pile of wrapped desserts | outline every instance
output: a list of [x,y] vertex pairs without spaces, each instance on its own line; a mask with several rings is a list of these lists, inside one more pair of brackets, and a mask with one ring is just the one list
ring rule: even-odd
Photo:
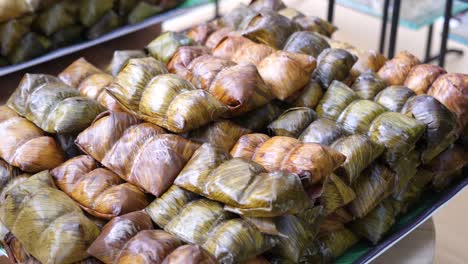
[[387,234],[398,216],[408,211],[426,190],[442,191],[460,176],[467,162],[468,74],[450,73],[435,65],[423,64],[410,53],[402,52],[390,60],[373,51],[362,50],[329,38],[336,28],[320,18],[306,16],[276,0],[255,0],[248,6],[240,6],[220,18],[181,32],[167,32],[157,37],[142,50],[117,50],[106,69],[99,69],[82,58],[74,62],[57,75],[26,74],[6,104],[0,107],[0,239],[12,262],[28,263],[330,263],[359,241],[376,244]]
[[123,25],[137,23],[149,17],[181,4],[182,0],[0,0],[0,66],[20,63],[41,55],[49,51],[88,39],[94,39],[106,33]]

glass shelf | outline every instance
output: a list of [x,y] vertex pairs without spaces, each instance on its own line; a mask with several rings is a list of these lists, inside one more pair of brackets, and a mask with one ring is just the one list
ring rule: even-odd
[[455,27],[450,29],[450,33],[449,38],[452,40],[456,41],[465,45],[468,45],[468,14],[465,14],[461,16],[461,23]]
[[[417,30],[425,26],[427,26],[433,23],[438,19],[444,16],[445,1],[421,0],[405,0],[401,2],[400,21],[400,25],[413,30]],[[356,11],[376,17],[382,17],[383,4],[384,0],[335,0],[338,4]],[[468,4],[457,0],[453,2],[452,14],[458,13],[464,10],[468,9]],[[390,14],[392,5],[390,4]],[[389,20],[391,20],[391,15],[389,15]]]

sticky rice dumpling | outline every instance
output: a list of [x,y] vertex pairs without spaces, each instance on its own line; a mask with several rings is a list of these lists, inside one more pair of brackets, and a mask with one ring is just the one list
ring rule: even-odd
[[263,106],[233,119],[233,122],[253,132],[266,132],[267,126],[274,120],[282,114],[284,108],[283,104],[277,101],[273,101]]
[[314,110],[306,107],[299,107],[295,108],[291,108],[282,113],[278,118],[268,125],[268,130],[270,135],[277,136],[287,136],[295,138],[299,136],[302,131],[307,127],[315,120],[317,116]]
[[232,149],[230,153],[234,158],[243,158],[247,160],[251,160],[253,157],[258,147],[262,145],[265,142],[271,138],[265,134],[257,133],[251,133],[253,134],[248,134],[243,136],[240,138]]
[[333,80],[342,81],[347,77],[350,71],[354,64],[357,60],[357,57],[347,51],[343,49],[336,49],[330,48],[325,50],[319,55],[318,60],[317,70],[314,72],[317,78],[325,89],[330,86]]
[[159,36],[152,41],[147,45],[146,49],[150,55],[156,59],[165,63],[173,56],[177,49],[181,46],[187,46],[196,44],[192,39],[188,37],[184,34],[176,32],[171,32],[169,31]]
[[50,40],[44,36],[34,32],[29,32],[24,35],[19,43],[18,43],[10,54],[8,54],[8,60],[11,64],[15,64],[20,63],[41,55],[47,52],[51,48],[52,44]]
[[364,99],[373,100],[376,95],[382,90],[387,87],[386,82],[378,77],[376,73],[372,72],[365,72],[357,77],[352,86],[351,89],[355,91],[358,96]]
[[351,70],[350,77],[354,79],[364,73],[369,72],[377,72],[383,66],[387,59],[386,60],[385,56],[373,50],[368,50],[354,49],[350,51],[359,58],[353,66]]
[[165,258],[163,264],[216,264],[217,262],[215,258],[209,253],[200,246],[198,245],[194,245],[188,244],[190,245],[185,245],[181,246],[176,249],[170,254]]
[[400,209],[402,213],[407,212],[408,208],[418,201],[426,186],[430,184],[433,180],[434,172],[428,170],[424,168],[419,168],[413,178],[412,177],[405,186],[399,190],[399,192],[394,194],[394,199],[400,202]]
[[217,30],[218,26],[215,22],[211,21],[210,21],[195,25],[189,28],[185,33],[188,37],[192,39],[197,43],[201,45],[204,45],[207,39],[213,32]]
[[103,72],[83,58],[79,58],[79,59],[75,61],[62,71],[58,76],[61,81],[70,86],[76,88],[83,80],[92,75],[98,73]]
[[14,178],[19,175],[21,171],[19,169],[12,166],[5,161],[1,159],[0,160],[0,192],[1,194],[3,190],[6,185]]
[[358,178],[362,171],[366,168],[383,153],[384,147],[373,142],[364,135],[350,135],[339,139],[332,144],[331,148],[335,149],[346,156],[346,160],[335,173],[344,178],[349,183],[351,183]]
[[321,98],[323,94],[323,90],[320,85],[317,81],[312,79],[306,86],[292,95],[286,100],[291,106],[298,107],[307,107],[315,109]]
[[397,54],[393,59],[387,61],[378,72],[379,77],[385,81],[390,85],[403,85],[409,73],[412,68],[420,63],[419,59],[412,54],[406,51],[402,51]]
[[395,112],[400,112],[407,100],[412,97],[416,95],[413,91],[406,87],[402,86],[390,86],[380,91],[374,99],[375,102],[383,106],[390,111]]
[[340,256],[344,253],[355,244],[360,240],[353,232],[346,228],[341,228],[341,229],[333,231],[321,236],[319,239],[319,245],[322,262],[323,261],[326,263],[332,262],[332,261]]
[[217,22],[220,26],[227,27],[231,29],[237,29],[243,24],[245,19],[247,19],[256,14],[256,12],[252,9],[242,4],[241,4],[229,12],[227,14],[222,16]]
[[346,107],[353,101],[359,98],[357,94],[346,85],[344,83],[337,81],[333,81],[322,98],[317,106],[316,111],[319,117],[327,118],[332,120],[336,120]]
[[137,112],[142,93],[149,82],[154,76],[167,73],[167,69],[165,68],[164,64],[151,57],[144,58],[135,58],[129,59],[128,63],[124,67],[115,78],[113,83],[108,87],[106,89],[120,104],[130,111]]
[[289,36],[288,40],[285,45],[283,49],[284,50],[289,52],[306,54],[312,56],[316,58],[320,55],[321,52],[330,47],[330,46],[326,40],[318,34],[308,31],[298,31]]
[[141,231],[153,229],[153,225],[149,216],[145,213],[141,211],[138,211],[120,216],[114,218],[103,227],[101,233],[88,249],[88,253],[94,257],[105,263],[114,263],[117,259],[121,251],[129,240]]
[[218,262],[228,264],[241,263],[265,252],[273,247],[277,243],[276,238],[261,233],[257,228],[246,221],[241,219],[231,219],[221,223],[215,228],[207,241],[201,246],[216,258]]
[[186,79],[190,78],[190,72],[188,69],[189,64],[196,58],[203,55],[207,55],[210,53],[209,49],[204,46],[180,46],[176,51],[169,61],[167,63],[168,72],[172,73],[177,74]]
[[383,200],[393,192],[395,185],[395,175],[389,168],[382,164],[374,163],[364,171],[360,177],[355,181],[353,182],[352,187],[356,194],[356,198],[350,203],[348,208],[355,217],[362,218],[370,212]]
[[340,115],[337,120],[337,124],[341,126],[347,133],[352,134],[366,134],[372,122],[375,118],[387,110],[384,107],[372,101],[368,100],[356,100],[349,104],[343,111]]
[[298,25],[291,20],[273,11],[273,10],[264,9],[259,11],[256,15],[249,17],[249,20],[244,22],[244,27],[242,33],[242,35],[256,42],[265,44],[271,46],[272,48],[279,49],[283,48],[289,36],[299,29]]
[[458,128],[455,115],[436,99],[434,97],[427,95],[419,95],[408,99],[401,112],[420,121],[426,125],[426,130],[422,137],[423,143],[419,147],[421,150],[421,160],[423,163],[427,163],[438,155],[456,140],[458,136],[457,132]]
[[389,164],[393,163],[405,155],[412,150],[425,131],[425,124],[417,120],[399,113],[390,112],[386,112],[378,116],[372,123],[368,135],[371,140],[375,143],[385,146],[384,158]]
[[333,33],[337,30],[337,27],[325,20],[319,17],[313,16],[302,16],[304,17],[299,16],[294,18],[293,21],[297,23],[300,27],[303,30],[317,33],[327,37],[331,37]]
[[336,140],[345,134],[345,131],[341,127],[337,125],[335,121],[325,118],[319,118],[310,124],[302,133],[298,138],[301,142],[308,143],[317,143],[323,145],[329,146]]
[[113,76],[118,76],[116,75],[120,72],[130,59],[135,58],[141,58],[146,57],[146,54],[141,50],[115,50],[113,54],[112,58],[109,64],[106,69],[106,73],[107,72]]
[[[70,263],[83,260],[89,256],[86,252],[87,248],[99,236],[99,229],[92,221],[85,216],[79,207],[66,195],[55,188],[51,177],[47,171],[43,171],[9,188],[2,199],[2,204],[0,208],[0,219],[3,223],[21,243],[27,252],[43,263],[51,263],[55,262]],[[55,248],[61,250],[49,250]]]
[[183,207],[190,202],[201,197],[189,191],[187,191],[173,184],[162,196],[154,200],[149,206],[145,208],[145,212],[150,216],[154,223],[156,223],[160,228],[164,228],[175,216],[179,214]]
[[286,52],[287,51],[276,51],[261,61],[261,62],[258,66],[258,70],[265,83],[271,87],[271,91],[277,99],[284,100],[296,92],[302,89],[309,82],[311,73],[312,73],[316,66],[316,61],[314,57],[302,54]]
[[348,204],[353,201],[356,197],[356,195],[352,188],[351,188],[339,177],[334,174],[330,174],[324,181],[323,187],[322,194],[320,198],[320,203],[323,207],[323,214],[328,215],[332,213],[338,209]]
[[[237,40],[237,38],[233,37],[229,37],[219,44],[214,51],[214,55],[219,55],[221,52],[227,56],[232,53],[232,57],[230,57],[233,61],[239,64],[250,63],[258,67],[263,59],[264,59],[273,53],[275,50],[267,45],[263,44],[256,43],[252,41]],[[232,48],[238,48],[232,52],[228,51],[227,47]],[[238,43],[237,47],[234,45]]]
[[409,73],[404,83],[404,87],[405,86],[412,90],[418,95],[427,93],[427,92],[436,79],[447,72],[444,69],[436,65],[430,64],[421,64],[413,67]]
[[98,168],[97,162],[89,156],[82,155],[67,161],[50,172],[57,186],[81,206],[87,212],[97,217],[108,219],[116,216],[143,209],[149,204],[148,197],[136,187],[128,183],[124,183],[122,179],[114,173],[104,168]]
[[49,75],[37,74],[25,74],[16,90],[9,99],[7,104],[19,114],[24,116],[45,131],[51,133],[77,133],[88,127],[98,114],[104,111],[104,108],[99,105],[96,101],[80,96],[79,92],[63,83],[59,79]]
[[432,183],[433,187],[437,190],[442,190],[446,187],[455,179],[463,174],[463,168],[467,165],[468,161],[468,152],[460,145],[454,144],[439,155],[434,159],[426,166],[427,170],[428,170],[434,173],[434,177]]
[[460,131],[463,131],[468,123],[468,74],[454,73],[456,74],[447,74],[443,75],[436,80],[433,84],[428,93],[430,95],[436,98],[440,102],[446,106],[449,110],[456,114],[458,121]]
[[51,169],[62,163],[65,159],[64,154],[57,143],[53,138],[48,136],[40,129],[28,120],[17,115],[18,114],[3,104],[0,108],[0,132],[2,136],[0,138],[0,158],[4,160],[11,165],[19,168],[23,171],[30,172],[38,172],[44,170]]
[[88,27],[94,24],[108,11],[112,9],[113,5],[113,0],[105,0],[101,1],[95,0],[86,0],[82,2],[80,6],[79,17],[82,24]]
[[229,60],[220,58],[210,55],[203,55],[196,58],[189,64],[188,69],[191,73],[187,79],[195,85],[195,87],[205,89],[203,90],[208,90],[218,73],[227,67],[233,66],[236,64]]

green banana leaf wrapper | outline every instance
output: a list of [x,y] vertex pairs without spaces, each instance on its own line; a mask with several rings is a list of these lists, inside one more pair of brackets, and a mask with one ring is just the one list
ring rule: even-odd
[[90,125],[97,115],[104,111],[103,107],[99,105],[96,101],[80,96],[79,91],[66,85],[57,78],[49,75],[37,74],[25,74],[16,90],[11,96],[7,103],[9,107],[13,109],[18,113],[34,123],[43,130],[50,133],[76,133],[81,131]]
[[264,44],[276,49],[282,49],[286,43],[289,36],[294,32],[299,30],[299,25],[287,18],[271,10],[265,9],[259,11],[256,15],[250,17],[244,22],[242,33],[243,36],[248,38],[255,42]]
[[335,121],[325,118],[319,118],[311,123],[302,133],[298,138],[301,141],[305,143],[316,143],[328,146],[341,137],[345,135],[345,131],[341,127],[337,125]]
[[360,177],[351,185],[356,195],[356,199],[352,201],[348,207],[351,213],[357,218],[362,218],[375,208],[383,200],[393,193],[396,181],[395,174],[387,167],[381,164],[374,163],[364,171]]
[[420,157],[420,152],[416,150],[413,150],[393,164],[390,165],[390,168],[394,171],[397,178],[398,179],[393,197],[398,200],[397,196],[408,184],[411,180],[416,174],[418,170],[418,168],[421,164]]
[[124,21],[112,10],[110,10],[104,15],[92,26],[87,30],[86,35],[88,39],[95,39],[103,35],[108,32],[112,31],[112,30],[117,28],[122,25]]
[[317,106],[316,111],[319,117],[327,118],[333,120],[337,120],[339,116],[348,105],[355,100],[359,99],[358,95],[346,85],[344,83],[337,81],[333,81],[325,93]]
[[289,97],[286,102],[292,106],[297,107],[307,107],[315,109],[323,95],[323,90],[320,85],[316,80],[311,79],[309,83],[302,89]]
[[315,256],[317,257],[312,260],[321,261],[317,263],[329,263],[343,254],[347,250],[359,241],[359,237],[347,228],[341,228],[341,229],[333,231],[324,235],[321,235],[318,242],[319,246],[319,256]]
[[19,175],[21,174],[21,170],[18,168],[12,166],[2,159],[0,159],[0,192],[1,194],[3,190],[11,180],[15,178]]
[[368,131],[373,120],[378,116],[387,110],[382,106],[372,101],[368,100],[356,100],[349,104],[343,111],[340,115],[337,120],[337,124],[341,126],[348,134],[366,134]]
[[316,70],[314,74],[321,84],[323,88],[327,89],[334,80],[341,81],[345,80],[349,73],[352,67],[357,60],[356,56],[343,49],[328,48],[321,53],[318,58],[318,65]]
[[273,101],[255,110],[251,111],[233,119],[233,122],[253,132],[266,132],[268,125],[274,120],[280,116],[283,112],[283,105],[277,101]]
[[375,245],[377,244],[390,229],[394,225],[396,216],[400,213],[399,206],[399,202],[388,198],[381,203],[372,211],[362,218],[354,221],[350,224],[350,229],[356,234],[361,237],[364,237]]
[[20,42],[16,45],[13,51],[8,54],[8,59],[11,64],[15,64],[29,60],[45,53],[50,49],[52,44],[50,40],[44,36],[38,34],[33,32],[29,32],[24,35]]
[[116,0],[114,4],[114,8],[120,16],[124,16],[128,14],[140,1],[138,0]]
[[16,46],[19,45],[22,39],[30,30],[31,18],[30,20],[28,16],[26,19],[13,19],[6,22],[0,25],[0,47],[1,47],[0,51],[1,55],[6,56],[13,52]]
[[162,196],[156,199],[149,205],[145,208],[145,212],[150,216],[154,223],[156,223],[160,228],[164,228],[171,220],[173,218],[178,215],[185,205],[194,200],[201,198],[194,193],[185,190],[173,184]]
[[189,133],[189,138],[195,142],[204,143],[209,143],[213,145],[221,148],[227,151],[231,150],[241,136],[250,133],[250,130],[240,126],[231,121],[227,120],[223,120],[214,122],[208,125],[194,130]]
[[[88,257],[87,249],[100,233],[99,228],[89,219],[83,213],[78,205],[66,195],[55,188],[51,177],[47,171],[43,171],[21,182],[9,187],[5,194],[0,210],[0,218],[2,222],[22,244],[27,252],[43,263],[59,262],[64,263],[71,263],[83,260]],[[52,250],[57,248],[61,250]]]
[[326,49],[331,47],[326,40],[318,34],[312,32],[306,31],[299,31],[292,34],[288,39],[283,49],[284,50],[289,52],[306,54],[316,58]]
[[91,26],[97,22],[109,11],[113,8],[114,2],[113,0],[81,0],[79,15],[80,22],[87,27]]
[[291,108],[282,113],[278,118],[268,125],[268,130],[270,135],[275,136],[285,136],[297,138],[303,131],[307,127],[317,118],[315,111],[309,108],[305,107],[297,107],[295,108]]
[[51,36],[52,46],[55,49],[75,43],[80,41],[83,40],[82,34],[84,30],[83,26],[77,25],[73,25],[68,27],[61,29],[56,32]]
[[348,204],[353,201],[356,197],[356,195],[352,188],[347,185],[342,179],[334,174],[330,174],[325,180],[323,186],[322,193],[320,197],[320,203],[323,207],[323,215],[328,215],[332,213],[338,209]]
[[373,100],[378,93],[388,86],[384,80],[380,79],[376,73],[369,71],[358,76],[351,87],[351,89],[355,91],[358,96],[364,99]]
[[363,135],[352,135],[348,136],[342,137],[333,143],[331,147],[345,155],[347,157],[345,162],[335,171],[336,174],[342,177],[350,184],[360,176],[362,171],[366,168],[384,152],[384,147],[373,142]]
[[412,177],[405,187],[401,189],[398,193],[394,194],[394,199],[400,202],[400,209],[401,213],[406,213],[410,207],[420,199],[420,197],[425,189],[432,181],[435,173],[424,168],[420,168],[417,172],[414,177]]
[[142,58],[146,57],[146,55],[143,50],[115,50],[111,60],[109,64],[106,68],[106,72],[112,75],[113,76],[117,76],[117,75],[124,67],[128,62],[130,59],[135,58]]
[[421,160],[424,164],[429,162],[449,146],[457,140],[458,136],[458,127],[456,117],[455,115],[434,97],[427,95],[420,95],[409,98],[401,111],[401,113],[414,118],[422,122],[426,125],[426,130],[418,147],[421,149]]
[[184,46],[190,46],[195,45],[195,41],[190,38],[183,33],[173,32],[169,31],[159,36],[150,42],[146,47],[146,49],[151,56],[158,60],[164,62],[162,63],[167,63],[174,54],[179,47]]
[[275,237],[261,233],[257,228],[245,220],[239,219],[231,219],[218,224],[206,242],[201,246],[214,256],[219,263],[225,263],[230,264],[237,263],[241,263],[261,254],[272,248],[276,245],[277,241]]
[[245,21],[249,20],[249,19],[257,14],[254,10],[242,4],[239,4],[238,6],[217,20],[216,23],[221,27],[226,27],[232,29],[242,29],[243,25],[243,24],[247,23]]
[[40,32],[47,36],[51,36],[58,31],[67,27],[78,24],[78,16],[80,1],[67,0],[66,1],[62,1],[55,4],[46,10],[40,13],[34,22],[33,27],[37,28]]
[[443,152],[424,167],[428,170],[434,173],[432,184],[433,188],[438,191],[441,191],[457,178],[463,176],[463,169],[468,163],[468,153],[463,146],[458,144],[454,144]]
[[384,158],[387,163],[392,164],[410,152],[415,146],[418,141],[424,134],[426,127],[422,122],[399,113],[389,112],[385,112],[374,119],[368,133],[369,138],[375,143],[385,146]]
[[409,98],[417,95],[412,90],[406,87],[402,86],[389,86],[378,93],[374,99],[374,101],[383,106],[390,111],[395,112],[400,112],[405,104]]

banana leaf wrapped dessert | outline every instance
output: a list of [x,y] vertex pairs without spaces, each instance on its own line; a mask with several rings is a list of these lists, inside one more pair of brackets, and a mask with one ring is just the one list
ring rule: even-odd
[[83,40],[82,34],[84,30],[82,26],[78,25],[73,25],[68,27],[67,27],[60,30],[55,33],[51,36],[52,46],[53,50],[64,46],[70,45],[74,43],[79,42]]
[[308,143],[317,143],[323,145],[329,146],[336,140],[344,135],[345,131],[341,127],[337,125],[335,121],[325,118],[319,118],[311,123],[301,134],[298,138],[301,142]]
[[421,195],[425,189],[427,185],[428,185],[433,181],[434,172],[428,170],[424,168],[419,168],[416,173],[414,177],[410,179],[410,180],[399,192],[394,194],[394,199],[400,202],[399,206],[402,213],[406,213],[408,210],[408,208],[418,201]]
[[209,36],[218,29],[218,27],[215,22],[210,21],[208,22],[203,23],[193,26],[184,32],[188,37],[192,39],[197,43],[201,45],[205,44]]
[[385,146],[386,149],[384,153],[384,157],[387,163],[392,164],[412,150],[425,131],[425,124],[420,121],[414,119],[399,113],[389,112],[385,112],[376,118],[372,123],[368,133],[369,138],[376,143]]
[[322,98],[317,106],[316,111],[319,117],[327,118],[332,120],[336,120],[343,111],[350,103],[359,98],[357,94],[346,85],[344,83],[337,81],[333,81]]
[[104,226],[100,234],[87,250],[90,255],[105,263],[115,263],[126,243],[133,237],[141,231],[153,229],[153,225],[149,216],[145,213],[141,211],[138,211],[120,216],[114,218]]
[[105,15],[107,11],[111,10],[113,6],[113,0],[84,0],[80,5],[79,16],[81,23],[86,26],[89,27],[96,23],[101,17]]
[[63,152],[57,143],[53,138],[48,136],[40,129],[28,120],[17,115],[14,111],[4,105],[0,107],[0,131],[2,136],[0,138],[0,158],[4,160],[11,165],[19,168],[23,171],[30,172],[37,172],[48,169],[52,169],[62,163],[65,159]]
[[82,83],[85,79],[94,74],[98,73],[102,73],[102,71],[93,65],[83,58],[79,58],[79,59],[75,61],[66,68],[60,73],[59,73],[58,77],[61,81],[69,86],[74,87],[78,87],[80,83]]
[[229,110],[228,108],[209,93],[201,89],[196,89],[192,84],[181,77],[174,74],[162,74],[155,77],[147,84],[142,93],[141,96],[138,114],[143,119],[174,132],[186,132],[203,126],[218,118]]
[[417,173],[418,169],[421,164],[420,155],[421,157],[419,150],[414,149],[397,161],[389,166],[391,170],[395,173],[397,180],[398,178],[393,197],[395,197],[404,189]]
[[331,37],[333,33],[337,30],[337,27],[325,20],[319,17],[313,16],[298,16],[293,19],[294,23],[295,22],[299,25],[301,29],[306,31],[315,32],[322,35],[327,37]]
[[266,141],[262,144],[258,146],[251,160],[263,166],[268,171],[276,171],[280,170],[285,172],[297,174],[306,184],[314,184],[322,181],[327,176],[337,168],[345,161],[346,157],[340,153],[328,147],[315,143],[302,143],[298,140],[290,137],[276,136]]
[[285,100],[290,105],[294,107],[306,107],[310,108],[315,109],[323,95],[323,90],[320,85],[316,80],[311,79],[309,83],[303,88]]
[[428,93],[430,95],[434,97],[443,104],[451,111],[456,114],[458,121],[460,131],[463,131],[468,123],[468,97],[467,93],[468,87],[468,74],[447,74],[443,75],[436,80],[433,84]]
[[376,144],[363,135],[350,135],[339,139],[332,144],[331,148],[335,149],[346,156],[346,161],[337,169],[335,173],[344,178],[349,183],[351,183],[359,177],[362,171],[366,168],[383,153],[384,147]]
[[468,163],[468,152],[460,145],[454,144],[443,152],[429,163],[425,168],[430,171],[433,172],[434,176],[432,183],[433,187],[437,190],[441,190],[447,186],[455,179],[463,174],[463,169]]
[[376,73],[370,71],[360,74],[356,79],[351,87],[351,89],[355,91],[357,95],[361,98],[369,100],[373,100],[376,95],[382,90],[387,87],[386,82],[378,77]]
[[147,45],[146,49],[151,56],[160,61],[167,63],[169,59],[173,56],[177,49],[182,46],[190,46],[195,44],[194,40],[193,40],[184,34],[175,32],[167,32],[162,34],[156,38]]
[[249,160],[251,160],[255,154],[257,148],[270,139],[270,137],[265,134],[257,133],[251,133],[253,134],[248,134],[241,137],[237,142],[230,152],[231,156],[235,158],[243,158]]
[[317,117],[315,111],[309,108],[305,107],[299,107],[295,108],[291,108],[282,113],[278,118],[268,125],[268,130],[270,135],[277,136],[287,136],[295,138],[299,136],[301,132],[313,122]]
[[34,21],[33,26],[47,36],[50,36],[59,30],[72,25],[77,24],[77,18],[79,6],[77,2],[73,1],[65,0],[67,1],[62,1],[55,4],[49,8],[40,13]]
[[314,57],[302,54],[292,53],[284,51],[276,51],[261,61],[258,66],[258,70],[265,83],[271,87],[271,91],[275,97],[281,100],[284,100],[307,85],[310,80],[310,74],[314,71],[316,64]]
[[338,49],[330,48],[325,50],[319,55],[317,68],[315,72],[316,77],[321,83],[324,88],[329,87],[333,80],[342,81],[347,77],[351,69],[357,60],[356,56],[343,49]]
[[131,58],[115,78],[112,84],[105,89],[124,107],[129,110],[134,112],[138,112],[140,99],[145,87],[154,76],[167,73],[167,69],[165,68],[164,64],[151,57],[144,58]]
[[282,50],[294,53],[301,53],[309,55],[316,58],[326,49],[331,47],[326,40],[318,34],[308,31],[298,31],[289,36],[288,40]]
[[286,8],[286,7],[282,0],[252,0],[249,5],[249,8],[258,12],[265,8],[270,9],[274,11],[278,11],[282,9]]
[[222,53],[224,57],[227,56],[232,52],[229,52],[227,48],[230,47],[235,48],[237,43],[237,50],[234,51],[231,58],[234,62],[239,63],[251,63],[258,67],[263,59],[267,57],[272,54],[276,50],[264,44],[254,43],[256,42],[250,41],[240,40],[241,37],[238,38],[234,37],[228,37],[221,42],[213,51],[215,55]]
[[349,51],[354,54],[358,59],[351,69],[351,76],[353,79],[359,76],[364,73],[369,72],[378,72],[379,70],[384,64],[387,60],[385,56],[373,50],[353,49]]
[[243,23],[245,23],[244,20],[248,19],[253,16],[257,13],[252,9],[242,4],[239,4],[238,6],[216,21],[217,24],[222,27],[226,27],[230,29],[231,30],[240,28]]
[[426,124],[426,130],[422,138],[423,142],[418,146],[421,150],[421,160],[423,163],[427,163],[442,152],[458,138],[458,129],[456,116],[434,97],[427,95],[419,95],[408,99],[401,112]]
[[255,110],[249,112],[236,118],[232,119],[233,122],[253,132],[266,132],[267,126],[274,120],[280,116],[283,111],[283,105],[277,101],[273,101]]
[[387,110],[382,106],[372,101],[368,100],[356,100],[349,104],[343,111],[340,115],[337,120],[337,124],[341,126],[347,133],[352,134],[366,134],[369,129],[372,122],[375,118]]
[[381,240],[384,235],[388,232],[395,222],[395,218],[399,213],[398,202],[396,202],[391,199],[386,199],[373,210],[368,214],[362,218],[356,220],[351,223],[350,227],[353,232],[359,236],[365,238],[371,242],[375,245]]
[[182,245],[181,241],[172,235],[162,230],[143,230],[127,241],[119,253],[114,263],[124,264],[125,263],[163,263],[164,259],[172,253],[177,248]]
[[[206,144],[199,148],[176,179],[175,184],[180,187],[202,195],[214,200],[221,202],[227,205],[227,210],[235,212],[242,215],[258,217],[270,217],[292,213],[296,213],[303,209],[310,207],[310,202],[305,192],[299,179],[296,175],[284,173],[266,173],[263,167],[255,163],[239,158],[229,159],[229,154],[218,148]],[[294,207],[288,206],[294,200]]]
[[[82,213],[81,209],[66,195],[55,188],[52,179],[46,170],[10,187],[5,194],[0,209],[0,219],[24,247],[27,252],[43,263],[71,263],[83,260],[89,256],[85,251],[100,233],[98,227]],[[55,248],[61,250],[50,250]]]
[[9,62],[12,64],[20,63],[41,55],[47,52],[52,46],[52,42],[46,37],[34,32],[29,32],[24,35],[19,43],[15,47],[13,51],[9,53],[7,57]]
[[162,6],[153,4],[150,2],[143,1],[139,1],[138,3],[132,10],[128,15],[127,19],[129,24],[133,24],[138,23],[154,15],[159,13],[165,9]]
[[343,228],[324,234],[319,237],[319,250],[320,252],[319,257],[320,263],[329,263],[343,254],[347,250],[359,241],[359,238],[351,231],[344,227]]
[[397,54],[393,59],[389,60],[382,66],[378,72],[379,77],[385,81],[390,85],[403,85],[411,69],[415,66],[421,63],[418,58],[406,51],[402,51]]
[[88,29],[86,33],[86,37],[89,39],[95,39],[116,28],[117,28],[123,24],[123,20],[117,15],[115,11],[111,10],[112,11],[109,11],[95,23],[92,27]]
[[33,20],[31,15],[20,19],[13,19],[6,22],[0,25],[0,53],[4,56],[8,56],[15,48],[19,44],[21,40],[30,30],[30,26]]
[[116,75],[120,72],[130,59],[135,58],[142,58],[146,57],[146,54],[141,50],[116,50],[113,54],[112,59],[106,69],[106,73],[107,72],[113,76],[118,76]]
[[121,178],[109,170],[102,168],[98,168],[97,162],[89,156],[82,155],[67,161],[50,172],[57,186],[74,200],[87,212],[97,217],[108,219],[124,214],[143,209],[149,204],[148,197],[136,187],[128,183],[124,183]]
[[400,112],[408,99],[416,95],[412,90],[406,87],[402,86],[390,86],[380,91],[374,99],[374,101],[383,106],[390,111],[395,112]]
[[323,186],[322,193],[320,199],[320,203],[323,207],[323,215],[328,215],[332,213],[338,209],[348,204],[353,201],[356,197],[356,195],[352,188],[347,185],[342,179],[334,174],[330,174],[325,180]]
[[34,123],[43,130],[50,133],[74,133],[79,132],[90,125],[96,116],[104,110],[96,101],[80,96],[78,91],[68,86],[55,77],[49,75],[37,74],[25,74],[16,90],[9,99],[7,105],[18,113]]
[[220,58],[210,55],[203,55],[196,58],[189,64],[188,69],[190,72],[188,80],[192,82],[197,88],[201,88],[205,90],[208,90],[215,79],[219,72],[228,67],[235,66],[235,63],[231,61],[226,59]]
[[444,69],[436,65],[430,64],[421,64],[413,67],[406,78],[404,85],[405,86],[412,90],[418,95],[427,93],[427,92],[436,79],[447,72]]
[[382,201],[391,194],[394,190],[396,180],[395,175],[388,167],[377,163],[374,163],[364,171],[360,177],[355,181],[353,182],[352,187],[356,194],[356,198],[349,204],[349,209],[355,218],[362,218],[370,212]]
[[256,42],[264,44],[276,49],[280,49],[283,48],[289,36],[294,32],[299,30],[299,26],[291,20],[273,11],[273,10],[264,9],[259,11],[256,15],[250,17],[244,22],[243,26],[242,35]]
[[149,205],[145,208],[145,212],[150,216],[154,223],[156,223],[160,228],[164,228],[171,220],[174,217],[179,214],[185,205],[192,201],[201,198],[196,194],[185,190],[173,184],[162,196],[156,199]]
[[204,143],[209,143],[213,145],[221,148],[228,151],[234,146],[240,137],[246,134],[250,133],[250,130],[240,126],[231,121],[227,120],[222,120],[210,124],[204,127],[194,130],[189,133],[189,138],[195,142]]
[[190,70],[187,69],[189,65],[194,59],[203,55],[207,55],[210,53],[209,49],[203,46],[180,46],[171,58],[167,63],[168,72],[172,73],[177,74],[187,79],[190,77]]

